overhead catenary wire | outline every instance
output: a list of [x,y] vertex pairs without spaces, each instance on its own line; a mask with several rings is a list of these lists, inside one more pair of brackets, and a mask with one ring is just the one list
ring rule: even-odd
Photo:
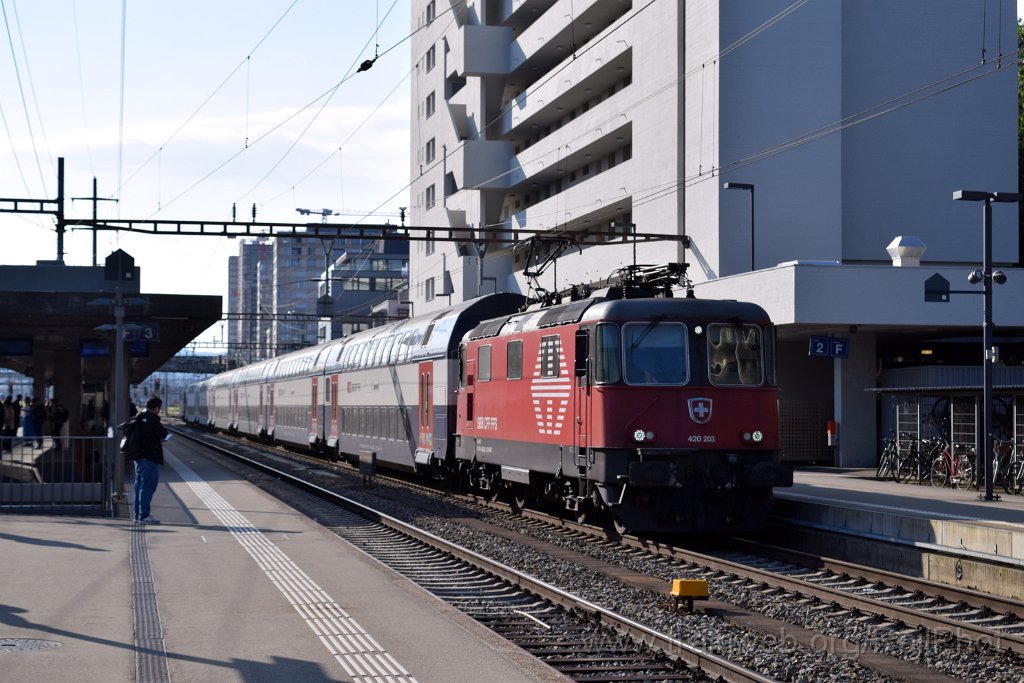
[[90,140],[88,118],[85,95],[85,82],[82,67],[82,57],[77,8],[77,0],[72,0],[72,17],[74,26],[75,38],[76,63],[78,75],[80,100],[83,122],[83,135],[85,142],[88,161],[91,173],[95,176],[95,166],[92,154],[92,145]]
[[123,138],[125,91],[125,63],[126,39],[127,0],[122,0],[121,19],[120,46],[119,106],[118,141],[117,166],[117,188],[114,195],[117,199],[117,216],[120,217],[121,197],[123,165]]
[[294,0],[291,4],[248,52],[246,56],[171,134],[123,183],[119,183],[117,191],[118,193],[155,159],[159,152],[167,146],[199,113],[213,98],[234,76],[248,60],[262,45],[281,23],[300,0]]
[[[347,71],[343,79],[330,93],[314,115],[288,148],[254,186],[240,196],[236,201],[240,202],[258,187],[274,172],[296,147],[323,112],[342,84],[351,77],[353,68],[359,57],[357,55]],[[364,45],[364,50],[376,37],[382,20],[378,19],[375,28],[374,34]],[[398,1],[394,0],[383,20],[386,20]],[[377,53],[375,49],[374,62],[377,58]]]
[[55,170],[56,166],[49,146],[49,142],[45,128],[45,124],[39,104],[34,85],[28,52],[25,45],[24,36],[21,28],[20,17],[17,8],[17,0],[11,0],[13,13],[18,36],[18,41],[21,48],[25,73],[28,84],[33,106],[38,120],[40,134],[50,168]]
[[47,193],[46,188],[47,184],[43,173],[43,169],[39,157],[38,150],[32,125],[31,117],[26,99],[12,33],[4,0],[0,0],[0,8],[2,12],[13,64],[16,80],[31,144],[44,195]]

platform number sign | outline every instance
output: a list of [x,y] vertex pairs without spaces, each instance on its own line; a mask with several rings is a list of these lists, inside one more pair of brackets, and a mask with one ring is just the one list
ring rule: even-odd
[[809,356],[825,357],[846,358],[849,356],[849,340],[845,338],[817,336],[810,337]]
[[160,330],[159,323],[155,322],[141,322],[139,323],[125,323],[123,330],[123,340],[133,342],[137,341],[156,342],[160,342]]

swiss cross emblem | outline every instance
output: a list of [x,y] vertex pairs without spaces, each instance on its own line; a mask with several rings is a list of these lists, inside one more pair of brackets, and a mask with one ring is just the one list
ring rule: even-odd
[[712,400],[709,398],[688,398],[689,417],[695,422],[699,424],[705,424],[710,421],[712,413]]

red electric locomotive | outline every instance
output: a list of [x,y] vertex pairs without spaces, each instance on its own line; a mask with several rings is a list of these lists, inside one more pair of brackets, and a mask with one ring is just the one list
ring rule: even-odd
[[777,390],[774,381],[774,329],[764,309],[750,303],[672,297],[669,287],[640,290],[627,285],[567,304],[523,312],[483,322],[465,336],[461,345],[455,455],[475,487],[502,492],[517,505],[543,501],[558,503],[581,518],[605,514],[621,529],[649,532],[739,532],[760,529],[773,503],[772,487],[792,485],[792,467],[780,462]]

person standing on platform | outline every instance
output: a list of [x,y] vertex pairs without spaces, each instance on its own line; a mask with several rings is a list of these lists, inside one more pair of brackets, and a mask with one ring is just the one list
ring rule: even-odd
[[51,433],[53,444],[53,450],[58,451],[62,449],[62,441],[61,437],[64,424],[67,422],[69,415],[67,410],[60,402],[58,398],[54,397],[51,401],[49,417],[51,422]]
[[135,481],[134,485],[133,518],[135,522],[143,524],[160,524],[159,520],[151,516],[151,502],[159,481],[160,468],[163,464],[163,442],[168,433],[161,423],[159,415],[162,405],[162,400],[154,395],[146,402],[146,409],[133,419],[133,429],[139,430],[138,436],[139,440],[138,455],[134,461]]
[[3,401],[2,406],[2,419],[0,419],[0,453],[12,451],[14,427],[14,414],[11,396],[8,395]]
[[23,421],[22,436],[24,443],[31,447],[35,439],[35,434],[33,428],[33,422],[31,418],[31,413],[33,406],[33,399],[30,395],[25,398],[24,408],[22,412],[23,416]]
[[44,436],[44,424],[47,414],[47,410],[43,398],[37,397],[34,401],[30,413],[30,417],[33,425],[32,430],[36,440],[36,448],[42,449],[44,444],[43,440]]
[[13,434],[15,447],[20,443],[17,438],[18,429],[21,424],[21,417],[23,396],[18,393],[13,403],[14,415]]

